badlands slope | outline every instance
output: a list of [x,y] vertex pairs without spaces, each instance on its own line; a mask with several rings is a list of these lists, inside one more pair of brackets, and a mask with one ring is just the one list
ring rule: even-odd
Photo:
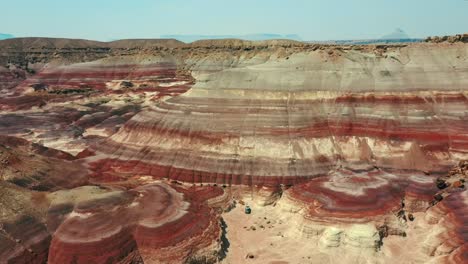
[[[32,38],[0,40],[0,262],[19,263],[222,263],[463,263],[468,261],[468,196],[464,184],[468,171],[468,89],[468,46],[465,35],[405,45],[320,45],[282,40],[255,42],[236,40],[209,40],[186,44],[173,40],[125,40],[106,43],[83,40]],[[247,202],[254,212],[246,216],[242,209]]]

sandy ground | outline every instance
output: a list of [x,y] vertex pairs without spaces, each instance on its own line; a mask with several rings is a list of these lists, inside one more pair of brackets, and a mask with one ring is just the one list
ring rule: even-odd
[[223,218],[227,226],[227,232],[226,236],[229,242],[229,246],[226,258],[221,263],[237,264],[238,263],[268,263],[272,264],[291,263],[376,263],[374,262],[369,262],[369,254],[374,254],[366,248],[366,252],[360,252],[358,251],[350,253],[346,250],[336,248],[329,251],[325,250],[319,249],[319,237],[314,237],[304,236],[300,231],[300,222],[302,217],[298,214],[286,212],[280,205],[274,206],[259,206],[254,203],[247,203],[252,209],[252,214],[248,215],[244,213],[244,206],[239,204],[232,210],[224,215]]
[[[265,207],[250,205],[252,209],[252,214],[248,215],[244,213],[244,206],[237,204],[237,206],[229,212],[222,216],[227,226],[227,237],[229,244],[227,256],[222,263],[285,263],[282,256],[287,256],[290,248],[285,247],[285,242],[284,234],[288,229],[284,221],[286,220],[279,215],[277,209],[271,206]],[[248,258],[249,254],[254,258]]]
[[[226,237],[229,242],[226,257],[220,262],[225,264],[254,263],[267,263],[271,264],[290,263],[370,263],[428,263],[430,257],[421,251],[421,242],[431,236],[420,230],[428,227],[422,223],[423,214],[418,214],[419,220],[409,224],[407,231],[409,237],[393,236],[384,239],[384,245],[380,251],[369,248],[357,248],[349,246],[329,247],[323,247],[320,243],[320,234],[303,234],[302,217],[296,213],[288,212],[281,203],[275,206],[260,206],[248,200],[244,200],[252,209],[252,213],[248,215],[244,213],[244,206],[238,203],[236,207],[222,216],[227,226],[226,231]],[[336,225],[340,228],[347,228],[342,226]],[[414,248],[415,244],[419,248]]]

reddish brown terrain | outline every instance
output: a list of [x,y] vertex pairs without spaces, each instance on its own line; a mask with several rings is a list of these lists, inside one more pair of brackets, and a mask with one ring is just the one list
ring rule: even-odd
[[[0,40],[0,263],[453,263],[468,263],[468,193],[465,186],[468,170],[468,49],[466,34],[452,37],[432,38],[423,43],[384,45],[321,45],[282,40],[255,42],[236,40],[209,40],[187,44],[173,40],[124,40],[105,43],[83,40],[34,38]],[[244,214],[244,205],[252,207],[252,214]]]

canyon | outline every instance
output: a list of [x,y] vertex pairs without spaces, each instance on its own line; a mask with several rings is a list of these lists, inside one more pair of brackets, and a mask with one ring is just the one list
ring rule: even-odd
[[[170,39],[102,42],[74,39],[19,38],[0,40],[0,263],[464,263],[468,262],[468,193],[465,186],[468,170],[468,34],[448,37],[429,38],[425,42],[365,45],[312,44],[289,40],[248,41],[233,39],[195,41],[189,44]],[[246,204],[253,210],[251,214],[244,214]]]

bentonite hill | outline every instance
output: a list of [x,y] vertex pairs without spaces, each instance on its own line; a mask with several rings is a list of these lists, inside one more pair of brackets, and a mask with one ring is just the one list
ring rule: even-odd
[[[253,42],[238,40],[207,40],[187,44],[174,40],[126,40],[110,42],[65,39],[21,38],[0,40],[0,263],[401,263],[468,263],[468,193],[465,186],[468,168],[468,35],[432,39],[420,43],[379,45],[322,45],[283,40]],[[252,209],[250,215],[244,212],[247,205]]]

